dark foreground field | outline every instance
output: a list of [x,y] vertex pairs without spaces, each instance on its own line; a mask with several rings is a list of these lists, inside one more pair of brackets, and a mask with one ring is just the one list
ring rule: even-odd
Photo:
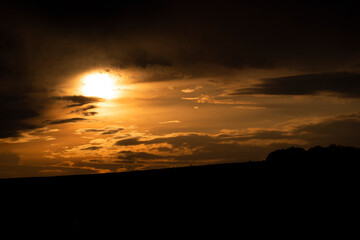
[[332,148],[318,148],[312,152],[294,148],[276,151],[269,155],[266,161],[202,166],[107,174],[40,178],[6,179],[0,180],[1,192],[1,230],[16,235],[20,234],[53,236],[64,235],[114,234],[119,237],[129,236],[134,237],[166,237],[170,239],[177,237],[240,237],[244,234],[293,237],[297,236],[308,237],[311,232],[320,236],[338,234],[343,237],[358,227],[359,160],[359,149],[332,146]]

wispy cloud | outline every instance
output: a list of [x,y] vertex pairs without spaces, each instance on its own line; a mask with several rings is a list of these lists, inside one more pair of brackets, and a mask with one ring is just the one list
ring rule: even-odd
[[181,91],[184,93],[192,93],[199,89],[203,88],[203,86],[197,86],[193,88],[182,89]]
[[166,124],[177,123],[181,123],[181,121],[177,120],[169,120],[171,121],[167,121],[159,122],[159,124]]
[[232,98],[220,96],[222,97],[220,98],[216,96],[212,96],[204,94],[199,95],[201,96],[195,97],[184,97],[181,99],[186,100],[193,101],[197,103],[204,104],[208,104],[227,105],[239,105],[234,108],[245,109],[265,109],[265,107],[255,106],[256,104],[255,102],[247,101],[240,101]]
[[68,107],[75,107],[82,106],[86,104],[99,102],[104,101],[104,99],[96,97],[90,97],[79,95],[75,95],[71,96],[60,96],[52,97],[56,100],[67,101],[73,103],[68,105],[66,106]]
[[54,128],[42,127],[33,130],[29,130],[23,131],[20,133],[15,137],[11,137],[0,139],[0,143],[25,143],[34,141],[39,140],[51,141],[57,139],[52,135],[55,133],[61,130]]
[[62,119],[50,121],[49,124],[53,124],[51,125],[58,124],[69,123],[73,123],[75,122],[87,120],[86,118],[70,118],[66,119]]
[[120,131],[124,130],[124,128],[116,125],[110,125],[112,126],[108,126],[101,128],[83,128],[76,130],[75,134],[91,133],[95,133],[103,135],[109,135],[118,133]]
[[350,72],[328,72],[324,73],[307,74],[273,78],[267,78],[261,79],[261,82],[250,87],[238,89],[229,95],[260,94],[271,95],[309,95],[328,94],[343,97],[351,97],[356,98],[360,97],[360,73]]

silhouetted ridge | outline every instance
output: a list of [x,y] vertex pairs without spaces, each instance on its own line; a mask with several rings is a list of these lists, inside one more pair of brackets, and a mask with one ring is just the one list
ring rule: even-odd
[[[3,229],[15,233],[31,232],[40,233],[46,232],[71,234],[78,233],[108,232],[116,234],[138,233],[157,236],[161,233],[183,234],[185,238],[195,233],[209,237],[215,234],[240,237],[246,229],[252,233],[274,231],[275,235],[282,234],[284,228],[296,234],[303,233],[306,237],[316,231],[322,234],[330,229],[335,229],[347,218],[347,213],[359,216],[354,211],[358,206],[359,201],[358,193],[360,148],[331,145],[327,147],[316,146],[307,150],[296,147],[277,150],[270,153],[265,161],[200,166],[119,173],[38,178],[4,179],[0,180],[3,205],[8,211],[5,215],[2,211]],[[326,228],[322,230],[319,223],[323,223]]]

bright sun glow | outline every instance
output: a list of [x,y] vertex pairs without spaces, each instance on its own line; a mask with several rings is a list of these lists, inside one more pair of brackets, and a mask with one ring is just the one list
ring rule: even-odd
[[95,74],[90,74],[86,76],[83,78],[81,91],[84,96],[92,97],[96,97],[108,99],[113,98],[117,95],[117,89],[115,84],[115,80],[112,76],[107,73],[93,73]]

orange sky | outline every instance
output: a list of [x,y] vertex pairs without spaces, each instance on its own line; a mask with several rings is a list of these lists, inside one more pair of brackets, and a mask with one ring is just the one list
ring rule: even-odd
[[[358,122],[360,114],[356,112],[359,105],[358,99],[342,99],[336,96],[324,94],[308,96],[269,96],[261,94],[239,96],[230,94],[236,89],[241,88],[237,82],[219,83],[215,79],[197,78],[182,81],[176,80],[148,83],[140,83],[117,69],[106,70],[97,69],[70,78],[51,96],[41,115],[27,120],[37,125],[35,129],[21,131],[18,136],[0,139],[0,151],[13,157],[1,173],[4,177],[21,176],[34,176],[82,173],[97,173],[157,168],[238,161],[263,160],[270,151],[280,147],[295,146],[307,147],[317,144],[355,144],[349,140],[352,133],[332,134],[332,127],[344,123]],[[103,81],[101,74],[114,77],[113,85],[107,89],[100,89],[99,94],[106,98],[98,99],[96,88],[91,90],[92,96],[80,95],[85,85],[83,81],[92,75],[99,78],[93,81]],[[55,96],[59,93],[66,93],[67,97]],[[264,77],[275,74],[269,71]],[[8,169],[19,168],[11,173]],[[315,129],[312,133],[305,129]],[[249,78],[248,82],[257,80]],[[79,100],[75,96],[82,96]]]
[[104,4],[84,6],[65,2],[55,7],[46,4],[5,2],[0,7],[0,108],[2,112],[0,120],[0,178],[13,177],[98,173],[219,163],[263,160],[271,150],[293,146],[308,148],[315,145],[337,144],[360,147],[360,99],[360,61],[359,35],[355,30],[359,23],[358,11],[348,6],[319,5],[315,3],[284,3],[279,7],[266,1],[211,1],[206,5],[193,1],[128,1],[108,6]]

